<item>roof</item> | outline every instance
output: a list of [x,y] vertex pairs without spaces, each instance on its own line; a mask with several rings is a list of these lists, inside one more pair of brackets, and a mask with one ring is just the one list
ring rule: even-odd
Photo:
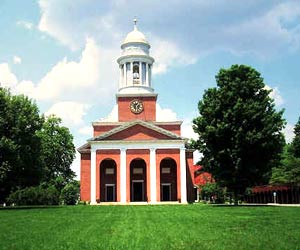
[[119,126],[108,131],[98,136],[92,138],[88,140],[88,142],[105,140],[114,135],[116,135],[116,134],[133,127],[137,125],[139,125],[148,129],[156,132],[163,135],[168,137],[169,139],[182,140],[183,138],[176,134],[160,127],[151,122],[148,122],[140,120],[135,120],[133,121],[125,122],[123,125]]
[[137,20],[135,18],[134,23],[134,30],[128,33],[122,45],[130,43],[141,43],[146,44],[150,46],[144,34],[137,29],[137,25],[136,24]]

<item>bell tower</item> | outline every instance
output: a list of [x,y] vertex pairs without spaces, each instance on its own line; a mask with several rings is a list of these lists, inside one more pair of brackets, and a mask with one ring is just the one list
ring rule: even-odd
[[120,74],[119,81],[119,89],[117,95],[116,94],[118,105],[118,120],[121,121],[140,120],[151,121],[155,121],[156,117],[156,103],[157,95],[152,87],[151,77],[154,60],[149,54],[150,46],[144,34],[137,29],[137,20],[134,18],[134,30],[127,34],[127,35],[121,46],[122,52],[121,56],[119,57],[117,61],[119,65]]

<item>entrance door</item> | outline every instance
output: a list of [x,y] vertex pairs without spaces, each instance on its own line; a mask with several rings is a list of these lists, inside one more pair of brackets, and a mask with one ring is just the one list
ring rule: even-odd
[[171,184],[162,184],[162,201],[170,201],[171,199]]
[[113,185],[106,185],[106,201],[109,202],[114,202],[115,200],[115,186]]
[[133,195],[133,201],[144,201],[144,182],[134,182],[132,183]]

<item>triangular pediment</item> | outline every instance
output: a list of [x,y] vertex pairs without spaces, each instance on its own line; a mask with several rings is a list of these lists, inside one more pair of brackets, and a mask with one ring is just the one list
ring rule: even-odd
[[91,139],[88,141],[92,141],[115,140],[175,140],[182,139],[181,137],[174,133],[162,128],[157,126],[150,122],[141,121],[141,120],[134,121],[128,122],[120,126]]

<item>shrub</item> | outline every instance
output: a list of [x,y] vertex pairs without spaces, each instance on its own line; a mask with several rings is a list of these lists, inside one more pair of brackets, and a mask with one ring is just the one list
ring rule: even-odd
[[58,205],[59,203],[59,193],[55,187],[53,186],[44,187],[42,186],[36,186],[34,187],[30,187],[22,189],[20,189],[10,194],[7,200],[8,205],[9,204],[13,204],[21,206],[22,205]]
[[79,185],[78,181],[74,181],[69,183],[62,189],[61,194],[61,200],[63,204],[70,205],[75,205],[77,202],[79,198]]
[[207,183],[201,187],[201,194],[202,200],[210,201],[214,203],[224,203],[225,200],[224,199],[225,194],[224,189],[223,189],[216,184],[218,183]]

